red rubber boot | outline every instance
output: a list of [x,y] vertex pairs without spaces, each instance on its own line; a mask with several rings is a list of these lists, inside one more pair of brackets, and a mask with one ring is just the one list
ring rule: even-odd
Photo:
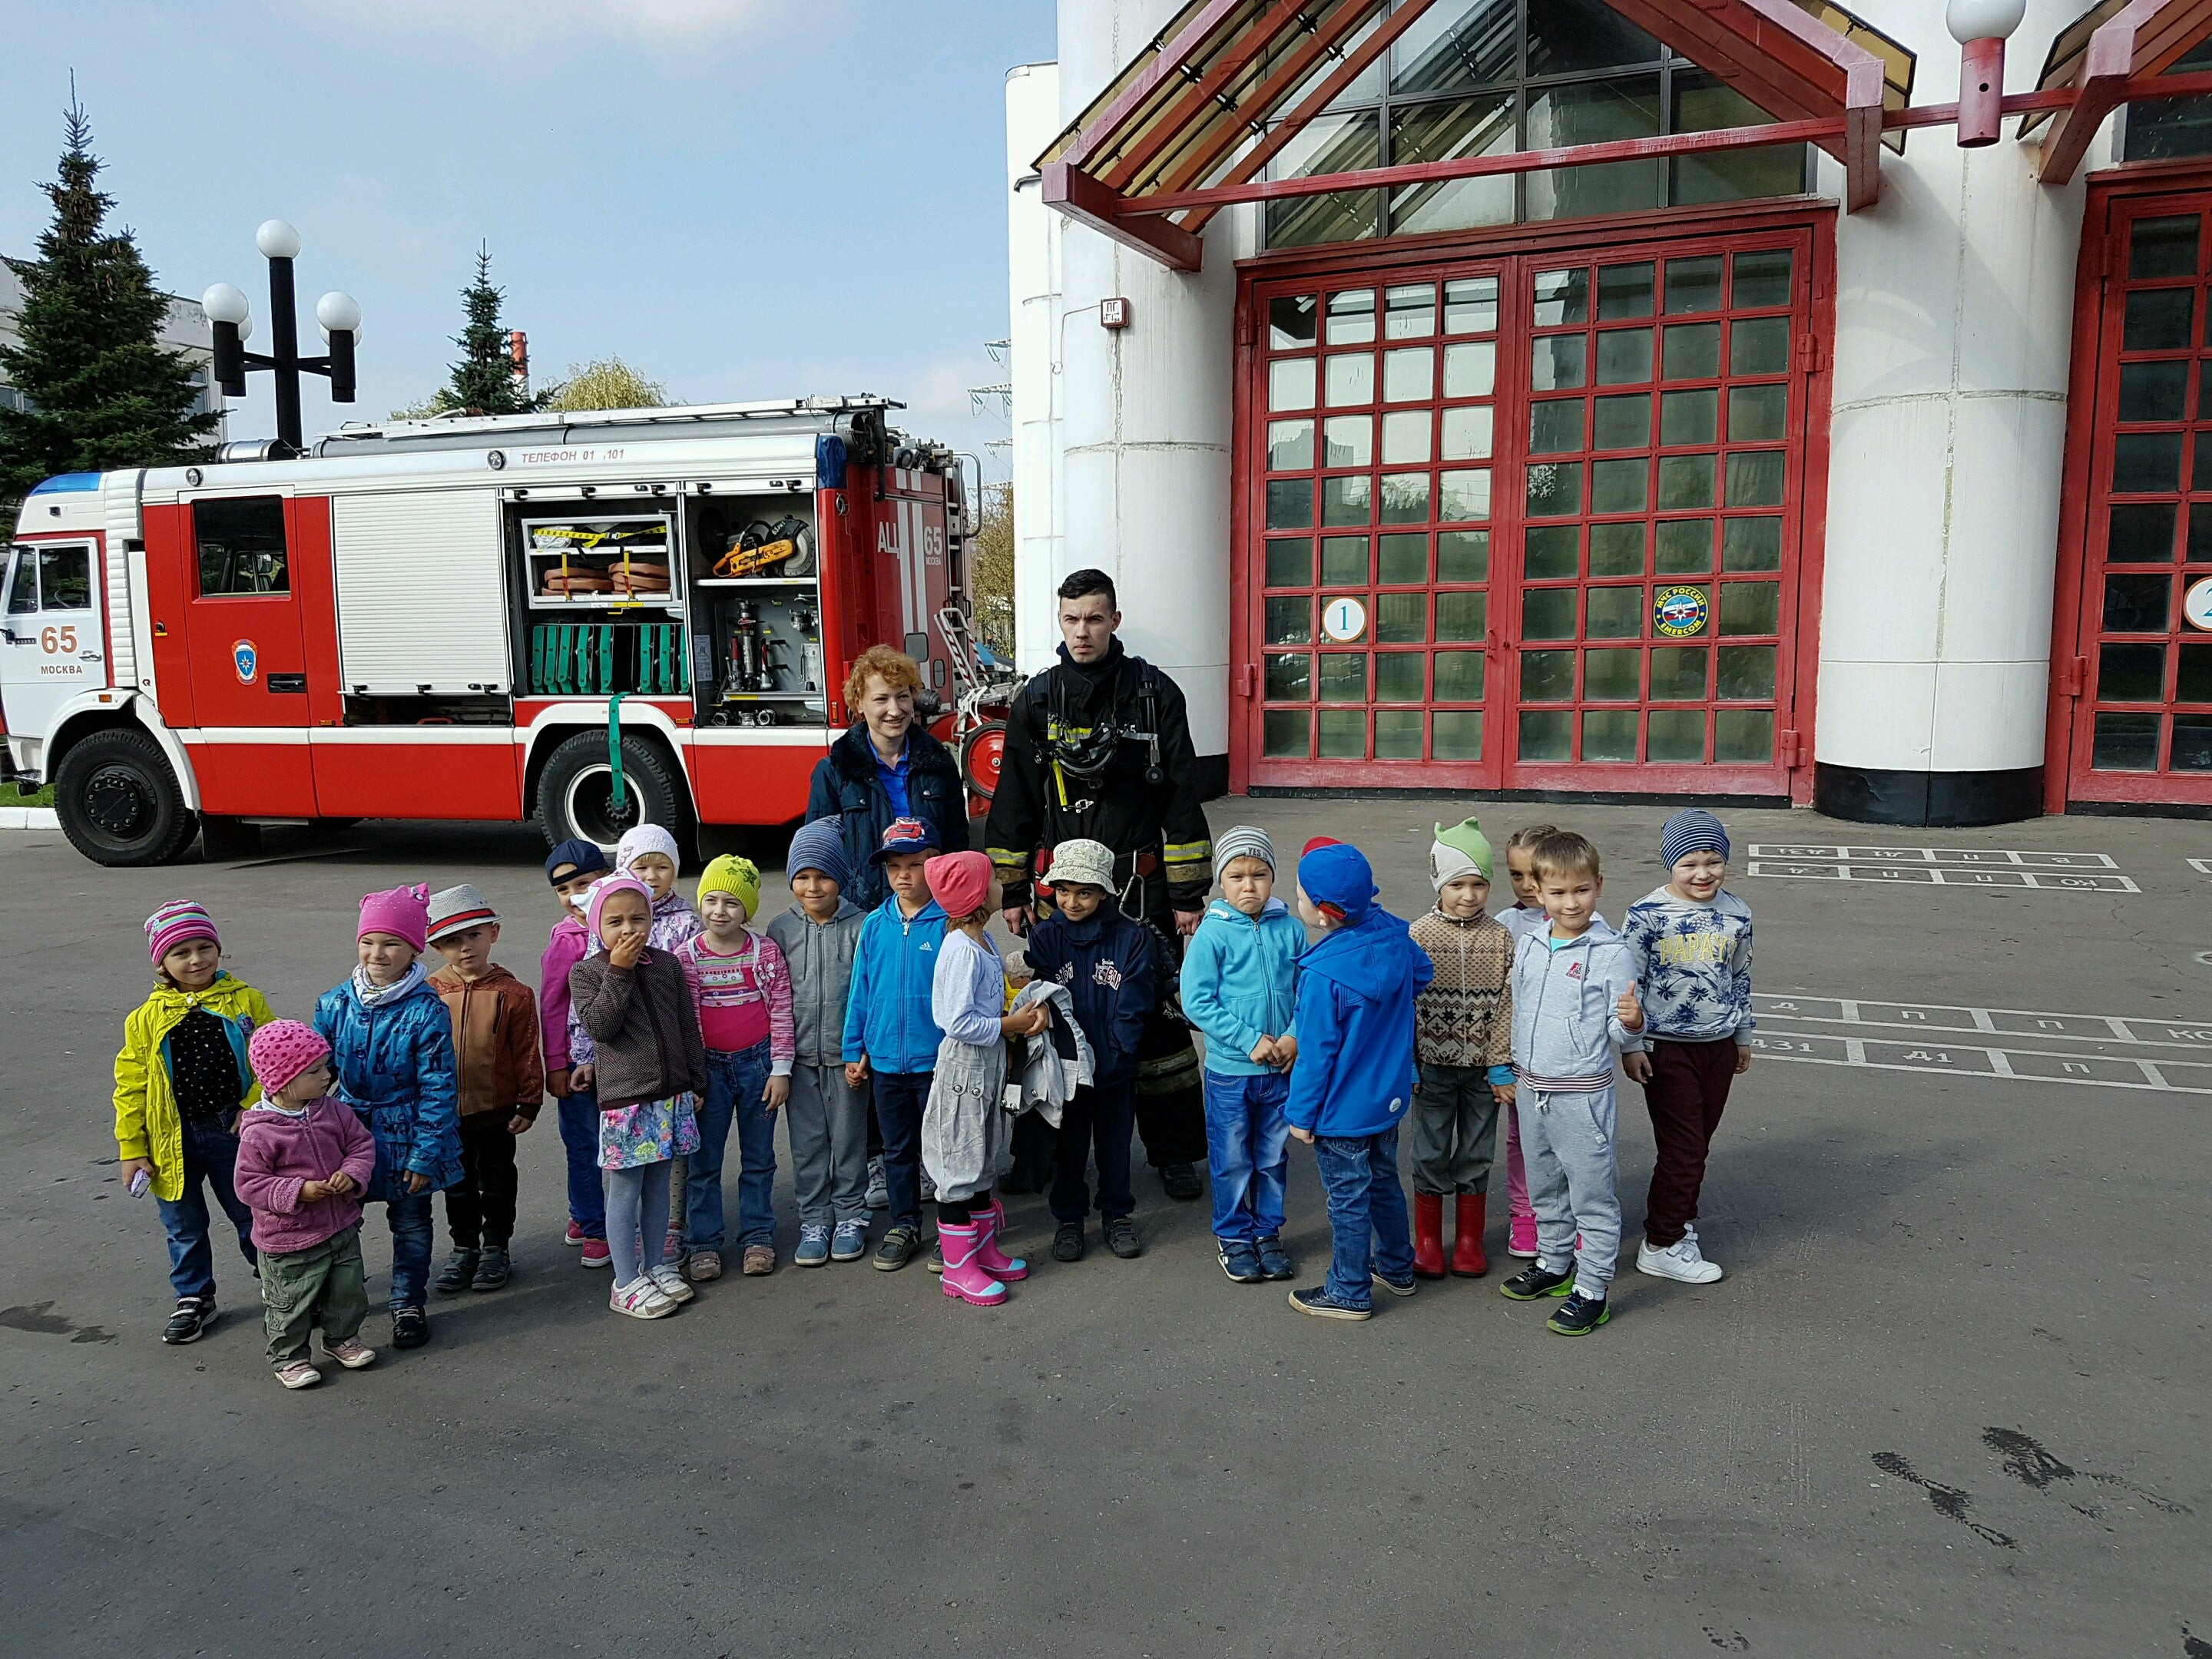
[[1461,1194],[1457,1195],[1455,1234],[1450,1268],[1453,1276],[1479,1278],[1486,1274],[1488,1264],[1482,1243],[1486,1220],[1486,1194]]
[[1417,1278],[1439,1279],[1446,1276],[1443,1243],[1443,1196],[1415,1191],[1414,1197],[1414,1273]]

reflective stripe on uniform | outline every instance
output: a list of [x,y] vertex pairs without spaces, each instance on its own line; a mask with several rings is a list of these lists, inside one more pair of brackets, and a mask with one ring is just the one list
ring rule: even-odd
[[1193,870],[1204,874],[1212,864],[1212,844],[1210,840],[1189,843],[1166,843],[1163,849],[1164,861],[1171,873],[1181,869]]
[[1000,881],[1026,879],[1030,872],[1028,855],[1018,850],[994,847],[986,848],[998,878]]

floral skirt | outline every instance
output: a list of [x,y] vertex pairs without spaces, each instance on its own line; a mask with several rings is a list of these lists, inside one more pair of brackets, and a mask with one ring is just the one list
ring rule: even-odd
[[688,1093],[599,1112],[598,1166],[608,1170],[623,1170],[665,1161],[696,1151],[700,1143],[693,1095]]

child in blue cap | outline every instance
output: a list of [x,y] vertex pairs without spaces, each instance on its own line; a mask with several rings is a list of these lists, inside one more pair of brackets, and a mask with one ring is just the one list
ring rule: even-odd
[[1407,1202],[1398,1173],[1397,1136],[1414,1096],[1415,997],[1433,976],[1430,957],[1413,942],[1406,922],[1379,906],[1369,861],[1356,848],[1323,837],[1309,842],[1297,866],[1299,914],[1323,935],[1301,956],[1293,1025],[1297,1054],[1285,1112],[1293,1137],[1312,1146],[1325,1188],[1333,1237],[1333,1256],[1325,1284],[1289,1293],[1291,1307],[1310,1316],[1352,1320],[1371,1317],[1373,1283],[1407,1297],[1417,1290]]

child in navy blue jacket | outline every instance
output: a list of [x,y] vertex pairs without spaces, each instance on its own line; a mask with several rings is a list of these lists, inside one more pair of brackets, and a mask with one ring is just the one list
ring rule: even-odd
[[1312,1146],[1327,1194],[1334,1253],[1325,1284],[1289,1294],[1294,1310],[1318,1316],[1363,1321],[1372,1316],[1372,1283],[1408,1297],[1417,1289],[1407,1202],[1398,1172],[1397,1135],[1413,1099],[1415,1078],[1415,998],[1433,975],[1432,965],[1402,921],[1378,905],[1370,864],[1358,848],[1323,837],[1309,842],[1297,867],[1301,919],[1323,933],[1301,957],[1293,1028],[1297,1050],[1286,1112],[1294,1138]]
[[1054,848],[1049,873],[1057,910],[1034,928],[1025,954],[1035,974],[1068,988],[1078,1021],[1096,1054],[1093,1084],[1079,1088],[1062,1112],[1049,1204],[1058,1224],[1052,1253],[1056,1260],[1070,1263],[1083,1257],[1091,1197],[1085,1176],[1094,1150],[1099,1175],[1097,1201],[1106,1245],[1115,1256],[1127,1260],[1141,1254],[1141,1242],[1131,1218],[1134,1205],[1130,1174],[1138,1042],[1157,1000],[1156,945],[1147,927],[1121,913],[1111,890],[1114,856],[1110,848],[1094,840],[1075,838]]

